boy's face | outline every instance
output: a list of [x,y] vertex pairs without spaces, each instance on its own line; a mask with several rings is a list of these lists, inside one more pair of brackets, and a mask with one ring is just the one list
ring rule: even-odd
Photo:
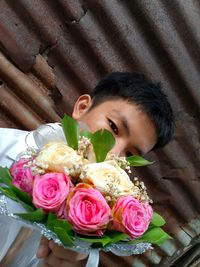
[[92,101],[89,95],[82,95],[76,102],[72,116],[77,120],[86,123],[91,131],[93,132],[98,130],[104,128],[112,132],[115,138],[116,142],[112,152],[118,155],[123,156],[135,155],[136,154],[141,155],[145,154],[151,150],[155,145],[157,140],[156,131],[155,127],[147,115],[135,105],[124,100],[109,100],[102,103],[91,109]]

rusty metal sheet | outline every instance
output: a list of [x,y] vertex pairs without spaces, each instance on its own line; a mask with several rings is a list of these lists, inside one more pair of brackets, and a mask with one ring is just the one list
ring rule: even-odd
[[[38,124],[50,121],[57,121],[64,112],[71,113],[74,102],[80,94],[90,92],[100,78],[112,71],[140,71],[155,81],[160,81],[172,104],[177,124],[174,140],[163,149],[149,154],[147,158],[156,162],[153,166],[136,170],[137,175],[145,182],[151,196],[154,200],[154,208],[162,214],[168,222],[166,228],[172,235],[174,239],[143,255],[135,257],[117,257],[111,254],[107,255],[102,253],[100,266],[132,266],[136,267],[155,266],[190,266],[198,266],[198,249],[200,229],[200,89],[200,77],[199,73],[200,65],[200,5],[198,0],[137,0],[133,1],[105,0],[34,1],[28,0],[0,0],[0,44],[1,50],[0,59],[2,63],[0,67],[0,126],[6,127],[17,127],[23,129],[34,129]],[[187,252],[188,262],[183,258]]]

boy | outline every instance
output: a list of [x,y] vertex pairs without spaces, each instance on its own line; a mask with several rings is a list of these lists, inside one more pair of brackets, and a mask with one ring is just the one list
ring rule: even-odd
[[[174,121],[172,111],[169,103],[159,84],[155,84],[145,79],[145,76],[135,73],[123,73],[117,72],[109,75],[102,79],[92,92],[91,96],[86,94],[79,97],[74,106],[72,117],[77,120],[86,123],[91,131],[95,131],[102,128],[107,129],[112,132],[116,140],[116,144],[112,152],[118,155],[127,156],[134,154],[143,155],[150,151],[164,146],[171,140],[174,130]],[[41,241],[37,256],[44,259],[44,263],[43,267],[56,266],[84,266],[84,261],[82,261],[86,256],[69,251],[57,246],[52,241],[48,242],[44,237]],[[24,141],[25,134],[21,133]],[[5,146],[4,154],[6,149]]]

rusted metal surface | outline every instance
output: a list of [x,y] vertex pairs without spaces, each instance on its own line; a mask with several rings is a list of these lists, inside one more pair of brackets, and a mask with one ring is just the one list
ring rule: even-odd
[[[196,0],[137,0],[133,1],[105,0],[61,0],[57,1],[25,0],[0,0],[0,79],[2,83],[0,87],[0,126],[6,127],[16,127],[24,129],[34,129],[38,124],[50,121],[57,121],[64,112],[71,112],[74,102],[80,94],[90,92],[99,79],[111,71],[140,71],[155,81],[160,81],[172,104],[176,119],[177,127],[174,140],[163,149],[154,153],[150,153],[147,157],[156,162],[152,167],[136,170],[139,177],[144,180],[151,196],[154,200],[154,208],[162,214],[168,222],[166,228],[174,238],[153,251],[141,256],[119,258],[111,254],[107,255],[101,254],[101,266],[133,266],[137,267],[148,266],[188,266],[193,262],[198,264],[198,248],[200,229],[200,93],[200,77],[199,73],[200,61],[200,3]],[[183,256],[185,252],[194,256],[189,263],[183,262]],[[175,261],[180,257],[179,262]]]

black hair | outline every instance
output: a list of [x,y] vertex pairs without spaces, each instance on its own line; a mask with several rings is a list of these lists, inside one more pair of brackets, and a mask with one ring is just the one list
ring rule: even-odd
[[96,86],[91,94],[93,101],[92,108],[105,101],[112,99],[123,99],[133,103],[137,105],[147,114],[154,124],[157,132],[157,142],[153,148],[153,150],[164,146],[172,139],[174,133],[175,125],[172,109],[168,101],[167,97],[162,90],[160,83],[154,83],[146,79],[144,75],[138,73],[120,72],[114,72],[107,76],[102,79]]

